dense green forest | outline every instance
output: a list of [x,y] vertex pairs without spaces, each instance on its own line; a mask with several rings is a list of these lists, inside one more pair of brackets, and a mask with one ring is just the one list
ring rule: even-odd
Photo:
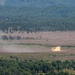
[[63,30],[67,31],[69,30],[71,31],[75,30],[75,0],[65,0],[67,1],[63,0],[16,0],[18,1],[14,0],[13,1],[11,0],[7,0],[4,2],[0,2],[0,30],[6,31],[6,29],[7,31],[9,27],[12,27],[13,30],[29,31],[65,31]]
[[[10,60],[0,59],[0,75],[75,75],[75,74],[70,74],[67,72],[62,70],[68,69],[73,71],[74,69],[75,71],[75,61],[67,61],[67,60],[62,62],[57,60],[58,61],[51,61],[53,62],[48,61],[38,60],[34,61],[36,60],[18,60],[18,58],[15,59],[17,60]],[[9,57],[12,59],[12,56]]]

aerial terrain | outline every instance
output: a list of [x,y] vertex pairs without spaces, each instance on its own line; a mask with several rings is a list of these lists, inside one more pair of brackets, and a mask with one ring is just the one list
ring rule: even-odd
[[63,0],[0,0],[1,1],[0,4],[0,29],[4,31],[7,31],[10,26],[11,28],[12,26],[13,30],[18,30],[18,29],[22,31],[36,31],[34,32],[39,31],[69,31],[67,30],[71,31],[75,30],[75,14],[74,16],[75,12],[75,1],[73,0],[65,0],[67,1]]
[[75,36],[75,0],[0,0],[0,65],[0,75],[75,75]]

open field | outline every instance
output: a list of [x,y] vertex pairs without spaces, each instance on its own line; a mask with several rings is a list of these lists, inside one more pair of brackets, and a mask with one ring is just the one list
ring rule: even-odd
[[[50,62],[58,60],[64,61],[67,60],[75,60],[75,32],[47,32],[31,33],[25,33],[27,32],[21,33],[16,32],[12,34],[10,33],[6,34],[8,33],[1,33],[0,36],[1,36],[5,35],[9,37],[10,36],[21,36],[22,39],[18,40],[14,39],[16,40],[2,40],[2,38],[0,38],[0,59],[4,60],[8,60],[9,62],[9,60],[13,61],[16,60],[17,62],[20,61],[24,60],[29,61],[45,61],[50,63]],[[59,46],[61,47],[61,51],[57,52],[55,52],[51,51],[52,46],[53,47],[57,47],[55,46]],[[68,72],[70,74],[75,74],[75,70],[67,69],[61,70],[64,72]]]
[[[5,59],[9,59],[7,60],[11,59],[12,60],[18,58],[20,60],[47,60],[51,61],[55,60],[59,60],[63,61],[68,60],[75,60],[75,52],[70,51],[69,53],[69,51],[61,52],[53,52],[49,51],[51,52],[33,52],[35,53],[31,52],[33,53],[30,52],[26,53],[28,52],[24,53],[26,52],[22,53],[0,53],[0,58]],[[11,57],[12,55],[12,59]],[[66,48],[65,47],[65,49],[66,49]]]
[[[16,40],[14,40],[8,41],[10,40],[3,42],[5,43],[9,42],[7,43],[12,42],[10,43],[24,44],[42,44],[46,45],[47,44],[51,46],[51,45],[54,46],[52,45],[58,46],[56,45],[65,46],[75,46],[75,31],[70,31],[72,32],[68,31],[64,32],[66,31],[59,32],[61,31],[57,31],[55,32],[40,32],[34,33],[36,32],[30,33],[25,32],[21,33],[23,32],[18,33],[20,32],[9,33],[5,33],[1,32],[0,35],[0,36],[4,36],[3,35],[16,37],[17,36],[21,36],[22,39],[18,40],[14,39]],[[3,43],[2,41],[1,43]]]
[[3,41],[1,37],[0,40],[0,44],[5,44],[3,45],[12,44],[18,44],[22,45],[27,44],[35,44],[33,45],[37,44],[42,45],[46,45],[50,47],[51,46],[59,46],[57,45],[62,46],[75,46],[75,31],[73,31],[69,32],[71,31],[64,32],[66,31],[60,32],[61,31],[58,31],[54,32],[41,32],[33,33],[35,32],[31,33],[23,32],[24,33],[19,32],[21,33],[17,32],[11,33],[6,33],[0,32],[0,36],[9,36],[7,37],[11,36],[14,37],[19,36],[23,39],[15,40],[17,39],[13,40],[8,39],[10,40],[5,40]]
[[[61,32],[58,31],[54,32],[41,32],[33,33],[35,32],[31,33],[22,32],[24,33],[21,32],[19,33],[20,32],[9,33],[5,33],[1,32],[0,35],[1,36],[9,36],[7,37],[11,36],[14,37],[19,36],[22,38],[18,40],[14,39],[16,40],[9,40],[11,39],[7,40],[2,40],[2,38],[0,38],[0,57],[7,58],[7,59],[10,58],[11,55],[14,56],[18,57],[25,60],[29,59],[30,61],[30,59],[37,60],[64,60],[62,61],[67,60],[75,60],[75,31],[69,32],[71,31],[64,32],[66,31]],[[52,47],[56,47],[54,46],[61,46],[61,51],[59,52],[52,52],[51,49]]]

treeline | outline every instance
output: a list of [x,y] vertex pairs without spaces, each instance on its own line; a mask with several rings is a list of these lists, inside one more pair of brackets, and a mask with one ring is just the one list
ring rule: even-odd
[[60,6],[55,6],[51,7],[51,6],[42,8],[36,7],[32,7],[28,6],[30,7],[25,6],[21,7],[12,6],[8,7],[10,6],[2,7],[0,5],[0,11],[1,9],[0,14],[0,30],[5,31],[6,31],[10,28],[8,27],[12,27],[12,29],[17,31],[17,30],[30,32],[45,31],[64,31],[71,30],[69,31],[75,30],[75,19],[74,13],[75,11],[73,6],[72,8],[68,6],[68,7],[61,6],[59,7]]
[[[73,71],[74,69],[75,71],[75,61],[63,61],[65,62],[57,61],[51,61],[53,62],[40,60],[38,61],[37,59],[36,61],[32,60],[26,60],[24,61],[20,60],[17,58],[16,60],[4,60],[0,59],[0,75],[75,75],[75,74],[70,74],[67,72],[66,72],[62,70],[68,69]],[[11,59],[13,58],[11,55]]]
[[21,36],[7,36],[5,35],[0,37],[2,38],[0,39],[5,40],[18,40],[22,39]]
[[[12,21],[10,21],[8,18],[8,21],[5,21],[1,22],[0,20],[0,30],[4,31],[8,31],[9,28],[12,27],[12,30],[17,31],[19,30],[20,31],[34,32],[41,31],[71,31],[75,30],[75,18],[69,18],[71,19],[65,18],[66,19],[58,18],[49,18],[45,20],[45,19],[39,17],[39,19],[33,18],[27,18],[27,20],[25,20],[22,18],[21,17],[22,20],[18,20],[16,17],[16,20],[14,16],[15,21],[10,20]],[[20,19],[19,16],[18,18]]]
[[[16,40],[27,39],[32,39],[30,40],[34,39],[34,40],[38,38],[31,37],[27,37],[15,36],[10,36],[4,35],[0,37],[2,38],[0,39],[5,40]],[[38,39],[40,39],[39,37]]]

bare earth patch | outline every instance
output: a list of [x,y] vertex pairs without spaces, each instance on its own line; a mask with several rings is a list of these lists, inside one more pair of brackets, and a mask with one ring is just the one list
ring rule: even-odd
[[[26,51],[26,53],[30,52],[28,53],[33,52],[52,52],[51,49],[51,47],[57,46],[61,46],[62,48],[61,47],[61,52],[68,52],[75,53],[75,47],[74,49],[75,43],[75,31],[69,32],[71,31],[64,32],[66,31],[60,32],[61,31],[57,31],[55,32],[41,32],[33,33],[35,32],[31,33],[25,33],[27,32],[19,33],[20,32],[8,33],[9,34],[2,32],[0,32],[0,36],[6,35],[7,36],[15,36],[13,37],[18,36],[19,36],[23,39],[17,40],[2,40],[2,38],[0,38],[0,52],[9,53],[25,53]],[[69,47],[64,48],[64,46],[73,46],[71,48]],[[31,44],[32,44],[32,46],[28,45]],[[38,45],[40,46],[37,46]]]

